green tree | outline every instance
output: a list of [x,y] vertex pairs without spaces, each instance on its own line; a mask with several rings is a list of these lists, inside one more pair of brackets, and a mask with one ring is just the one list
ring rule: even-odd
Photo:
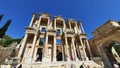
[[118,54],[120,55],[120,45],[114,45],[114,47]]
[[11,39],[9,40],[5,40],[7,41],[3,42],[3,47],[8,47],[9,45],[10,44],[14,42],[20,43],[21,39]]
[[5,25],[1,28],[0,29],[0,38],[2,38],[5,34],[6,30],[7,31],[9,24],[10,26],[11,20],[8,20]]
[[3,17],[3,15],[4,14],[0,15],[0,23]]

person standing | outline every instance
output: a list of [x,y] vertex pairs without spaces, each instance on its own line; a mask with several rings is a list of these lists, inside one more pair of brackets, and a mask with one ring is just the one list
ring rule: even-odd
[[89,68],[86,64],[82,63],[83,64],[79,67],[82,68]]
[[119,65],[115,63],[113,65],[114,68],[119,68]]

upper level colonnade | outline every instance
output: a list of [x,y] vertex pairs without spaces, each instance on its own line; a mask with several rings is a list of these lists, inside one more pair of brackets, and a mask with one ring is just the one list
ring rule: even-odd
[[59,16],[54,16],[53,19],[52,19],[50,14],[46,13],[40,13],[39,17],[34,13],[33,13],[31,21],[29,27],[32,28],[36,28],[38,30],[43,30],[41,29],[47,30],[51,29],[57,31],[58,30],[62,31],[62,32],[67,30],[68,31],[73,31],[70,33],[76,33],[74,34],[79,33],[80,35],[80,33],[84,34],[85,33],[81,22],[77,22],[76,20],[72,19],[67,19],[67,20],[58,15]]

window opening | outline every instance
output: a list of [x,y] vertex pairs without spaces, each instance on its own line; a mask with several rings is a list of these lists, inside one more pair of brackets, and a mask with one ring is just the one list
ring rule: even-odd
[[57,39],[56,42],[56,44],[62,44],[62,40],[61,39]]
[[41,61],[42,61],[42,50],[43,52],[42,48],[38,48],[36,60],[35,59],[36,62]]
[[57,35],[60,35],[61,33],[60,29],[57,29]]
[[45,41],[45,39],[44,38],[40,38],[39,45],[43,45]]
[[47,29],[43,28],[42,27],[41,32],[45,32],[46,30]]
[[62,48],[59,46],[57,46],[57,61],[62,61],[63,60],[62,55]]

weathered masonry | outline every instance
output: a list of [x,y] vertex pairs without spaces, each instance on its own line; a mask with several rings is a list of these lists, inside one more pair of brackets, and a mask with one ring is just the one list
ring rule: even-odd
[[[120,63],[120,51],[119,53],[118,49],[120,46],[120,22],[118,21],[110,20],[108,21],[104,24],[97,28],[92,34],[93,34],[93,38],[92,38],[88,41],[90,42],[92,55],[95,57],[100,57],[102,60],[105,66],[105,68],[112,68],[113,63]],[[117,46],[117,50],[116,48]]]
[[78,22],[73,19],[64,20],[61,16],[55,16],[51,21],[51,17],[49,14],[45,13],[41,13],[39,17],[35,14],[33,14],[30,24],[27,28],[26,26],[26,32],[24,37],[20,46],[19,46],[20,48],[18,56],[20,59],[20,64],[22,68],[73,68],[79,68],[82,63],[84,63],[92,68],[93,67],[100,67],[102,68],[102,66],[98,64],[91,60],[90,59],[91,55],[92,56],[89,45],[86,35],[81,22]]

